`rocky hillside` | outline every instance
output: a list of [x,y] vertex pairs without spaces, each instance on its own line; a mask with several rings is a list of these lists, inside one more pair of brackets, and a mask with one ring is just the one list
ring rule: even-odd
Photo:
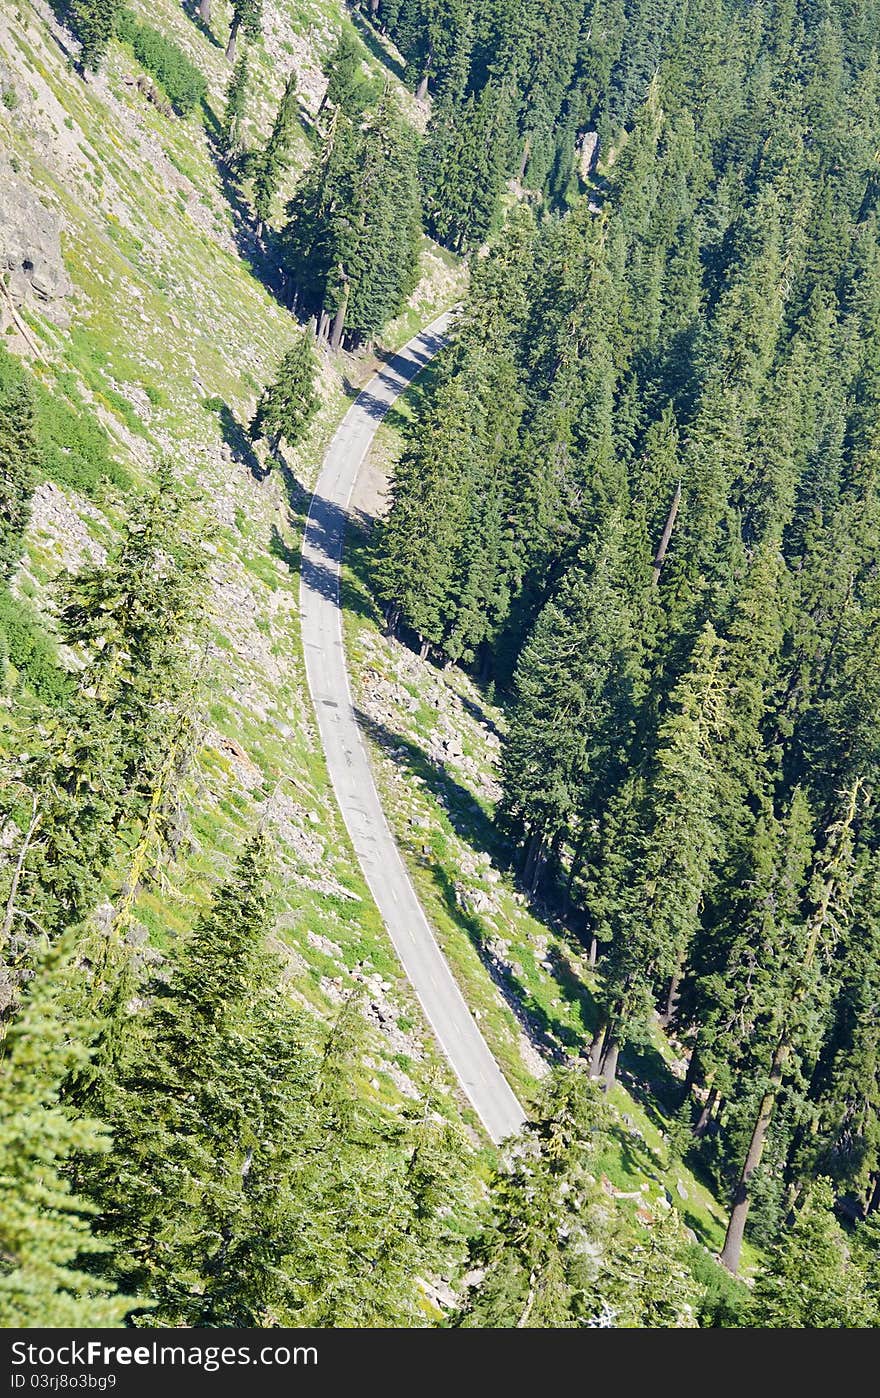
[[[298,543],[308,488],[325,445],[357,384],[371,373],[375,361],[338,356],[321,361],[322,410],[307,445],[268,474],[244,432],[259,391],[292,338],[294,322],[276,294],[277,274],[215,155],[212,137],[227,77],[225,6],[217,5],[211,33],[171,0],[136,8],[178,43],[208,79],[205,115],[180,119],[149,99],[150,84],[128,48],[113,42],[103,71],[84,80],[70,68],[76,43],[47,4],[29,4],[0,13],[0,267],[4,268],[0,315],[4,345],[21,357],[56,400],[82,405],[104,425],[120,474],[81,494],[43,463],[21,563],[11,586],[19,598],[34,605],[51,635],[59,576],[103,555],[125,513],[127,493],[148,481],[164,458],[193,492],[195,513],[207,520],[210,587],[201,750],[184,795],[182,836],[170,876],[142,888],[133,936],[159,946],[189,925],[247,836],[262,821],[274,831],[280,859],[278,940],[287,955],[292,993],[319,1016],[328,1016],[349,988],[361,984],[373,1047],[364,1064],[363,1093],[392,1102],[413,1094],[435,1066],[434,1051],[359,874],[331,797],[305,690],[298,627]],[[311,5],[267,4],[265,41],[257,45],[245,136],[254,143],[264,139],[287,72],[297,71],[303,111],[288,186],[307,158],[310,121],[323,91],[320,65],[342,24],[342,6],[325,0]],[[391,345],[460,294],[459,267],[425,241],[421,281],[404,316],[387,333]],[[409,115],[419,118],[416,105],[392,75]],[[448,1082],[450,1112],[459,1110]]]

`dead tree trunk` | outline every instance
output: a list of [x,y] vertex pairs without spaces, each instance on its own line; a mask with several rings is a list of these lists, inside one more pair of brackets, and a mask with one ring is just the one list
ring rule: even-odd
[[615,1084],[619,1054],[619,1044],[615,1036],[609,1032],[604,1051],[601,1068],[601,1074],[604,1088],[607,1092]]
[[696,1138],[701,1138],[708,1129],[718,1097],[717,1087],[711,1086],[706,1101],[702,1107],[692,1132]]
[[675,490],[670,508],[654,561],[652,573],[652,585],[657,585],[673,531],[681,499],[681,486],[680,481]]
[[735,1276],[739,1266],[742,1245],[750,1204],[749,1184],[761,1161],[767,1134],[772,1119],[784,1067],[790,1051],[790,1044],[783,1038],[777,1046],[772,1062],[768,1087],[762,1098],[743,1167],[735,1193],[724,1245],[720,1258],[721,1262]]
[[0,947],[4,947],[8,940],[11,932],[15,911],[15,901],[21,876],[23,871],[28,852],[40,823],[41,816],[38,810],[38,804],[36,794],[32,801],[32,812],[31,819],[23,840],[11,883],[2,928],[0,928]]
[[236,55],[238,33],[240,26],[240,19],[234,15],[232,21],[225,55],[228,62],[234,62]]
[[200,0],[198,10],[199,18],[205,26],[210,26],[211,16],[211,0]]
[[607,1026],[601,1023],[591,1043],[588,1060],[589,1066],[589,1076],[594,1079],[599,1077],[604,1045],[607,1032]]
[[333,352],[338,352],[341,347],[349,296],[349,284],[348,279],[343,272],[343,292],[333,320],[330,338],[330,345]]

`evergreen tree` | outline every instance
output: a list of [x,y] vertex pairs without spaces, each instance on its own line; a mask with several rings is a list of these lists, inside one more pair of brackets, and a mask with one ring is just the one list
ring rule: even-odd
[[315,384],[318,366],[309,336],[305,331],[297,335],[293,345],[282,357],[275,380],[263,390],[250,426],[251,439],[269,438],[273,452],[277,451],[282,438],[294,447],[305,437],[309,424],[320,406],[320,399]]
[[467,1328],[694,1327],[697,1288],[686,1261],[686,1238],[673,1209],[650,1221],[638,1221],[601,1191],[595,1175],[596,1156],[612,1123],[609,1108],[581,1068],[553,1069],[521,1137],[508,1145],[506,1157],[490,1183],[491,1218],[487,1227],[472,1243],[469,1261],[480,1277],[468,1292],[454,1323]]
[[554,599],[542,609],[533,633],[523,651],[514,678],[515,700],[502,761],[506,811],[530,837],[524,877],[532,882],[540,869],[541,851],[563,833],[577,838],[581,812],[594,810],[598,791],[610,787],[613,767],[625,752],[634,722],[638,670],[623,543],[623,521],[614,517],[566,575]]
[[114,1241],[106,1270],[155,1304],[149,1323],[219,1326],[264,1325],[291,1304],[293,1283],[283,1264],[302,1225],[283,1181],[304,1129],[303,1099],[310,1063],[274,959],[264,949],[270,927],[266,845],[261,836],[248,843],[229,877],[174,957],[169,971],[157,985],[143,1023],[131,1022],[114,1079],[103,1087],[104,1108],[114,1134],[113,1162],[78,1161],[77,1180],[98,1211],[100,1230]]
[[131,897],[148,856],[161,841],[167,801],[190,755],[196,687],[189,641],[199,622],[198,600],[206,561],[187,524],[188,497],[166,468],[155,491],[138,503],[128,521],[123,538],[104,563],[88,567],[62,587],[60,629],[65,642],[78,648],[85,662],[65,712],[42,714],[33,728],[28,752],[10,762],[4,807],[24,831],[35,816],[35,836],[29,844],[13,902],[23,949],[27,945],[26,926],[52,936],[83,920],[95,904],[118,837],[133,821],[143,822],[131,856],[126,897]]
[[669,711],[659,729],[657,749],[648,778],[629,811],[624,805],[617,835],[621,852],[600,876],[605,904],[600,899],[596,910],[606,918],[611,941],[605,963],[604,994],[608,1008],[603,1062],[606,1079],[613,1080],[620,1045],[628,1039],[645,1037],[653,1003],[664,986],[669,1004],[698,930],[701,905],[719,848],[714,818],[722,774],[716,760],[717,737],[726,721],[721,664],[722,648],[712,627],[706,626],[696,644],[689,669],[670,698]]
[[242,146],[242,131],[246,105],[248,82],[248,58],[245,50],[238,58],[226,88],[225,105],[221,128],[221,139],[224,152],[228,155],[234,155]]
[[372,86],[363,76],[363,48],[355,35],[349,27],[344,27],[334,48],[329,54],[322,67],[327,84],[318,109],[318,117],[328,104],[339,108],[349,117],[356,117],[367,104]]
[[394,630],[402,617],[418,632],[425,655],[430,645],[442,643],[445,619],[454,584],[454,547],[463,530],[467,507],[466,488],[467,463],[474,445],[472,416],[475,405],[462,379],[453,375],[434,396],[417,440],[397,463],[392,482],[392,506],[378,533],[376,558],[382,561],[376,572],[379,595],[386,604],[390,629]]
[[227,61],[234,63],[236,56],[238,36],[241,31],[250,42],[255,42],[261,37],[263,24],[263,15],[262,0],[232,0],[232,16],[226,52]]
[[22,538],[29,514],[30,498],[36,482],[37,459],[32,394],[27,383],[23,381],[8,386],[0,399],[0,580],[8,578],[18,562]]
[[306,173],[289,206],[284,238],[285,264],[296,284],[298,307],[316,315],[318,339],[328,338],[333,350],[340,349],[344,337],[355,343],[370,339],[398,311],[415,284],[418,263],[419,215],[414,142],[388,95],[366,122],[357,126],[337,108],[317,159]]
[[786,948],[787,995],[771,1021],[762,1073],[760,1096],[734,1196],[722,1258],[725,1265],[734,1273],[738,1270],[741,1246],[752,1197],[754,1177],[759,1168],[780,1097],[784,1076],[803,1038],[808,1035],[818,1009],[826,999],[830,985],[826,970],[847,922],[851,888],[853,853],[853,828],[863,796],[861,779],[856,779],[849,790],[843,793],[840,807],[815,860],[802,921],[786,931],[792,940]]
[[295,72],[291,72],[286,82],[272,130],[264,150],[256,159],[254,179],[254,207],[259,226],[268,220],[279,181],[286,170],[289,162],[291,144],[297,119],[297,77]]
[[487,1229],[473,1242],[469,1262],[480,1274],[480,1280],[466,1295],[456,1324],[470,1328],[564,1328],[586,1324],[599,1309],[596,1291],[598,1242],[605,1223],[594,1171],[597,1147],[608,1121],[608,1110],[582,1071],[555,1069],[544,1084],[538,1104],[521,1137],[511,1144],[491,1183],[492,1216]]
[[325,1327],[380,1327],[425,1324],[424,1314],[413,1279],[449,1267],[456,1242],[444,1220],[448,1209],[461,1201],[457,1182],[463,1163],[463,1142],[433,1109],[430,1099],[407,1110],[402,1121],[382,1125],[371,1118],[357,1089],[358,1062],[362,1055],[363,1023],[357,998],[347,1000],[326,1043],[308,1107],[309,1137],[295,1189],[302,1202],[304,1224],[294,1266],[302,1301],[301,1324]]
[[114,34],[117,20],[122,11],[122,0],[72,0],[71,11],[77,36],[81,42],[80,62],[83,69],[98,71],[103,61],[110,41]]
[[833,1214],[834,1196],[830,1181],[820,1177],[812,1186],[793,1226],[772,1251],[754,1286],[749,1313],[750,1324],[759,1328],[796,1329],[860,1328],[871,1322],[869,1304],[865,1291],[865,1279],[855,1264],[844,1233]]
[[66,1173],[74,1153],[93,1158],[110,1150],[111,1143],[102,1122],[70,1113],[60,1101],[60,1087],[71,1069],[88,1061],[89,1047],[83,1022],[72,1026],[69,1019],[69,991],[78,974],[70,944],[64,942],[40,960],[20,1014],[6,1037],[0,1068],[0,1323],[6,1328],[111,1326],[121,1324],[132,1304],[93,1274],[95,1259],[108,1248],[92,1234],[93,1208],[71,1189]]

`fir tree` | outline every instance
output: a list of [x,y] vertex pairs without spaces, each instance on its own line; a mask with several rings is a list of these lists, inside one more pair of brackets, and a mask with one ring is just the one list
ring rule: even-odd
[[266,844],[260,836],[249,842],[229,877],[182,946],[156,990],[144,1023],[130,1025],[115,1079],[104,1092],[105,1109],[114,1133],[113,1165],[80,1160],[77,1181],[99,1213],[101,1231],[114,1239],[107,1270],[156,1304],[149,1323],[201,1325],[263,1325],[273,1316],[287,1316],[294,1285],[283,1264],[302,1226],[281,1174],[290,1170],[304,1127],[303,1097],[310,1061],[280,979],[278,963],[264,949],[270,926]]
[[[198,603],[205,557],[190,533],[186,512],[190,501],[167,469],[162,471],[158,488],[135,506],[121,541],[103,564],[88,567],[62,587],[60,629],[65,641],[79,648],[84,660],[71,701],[63,714],[44,713],[35,724],[29,749],[9,770],[10,813],[26,827],[32,813],[39,828],[28,849],[13,905],[20,932],[37,927],[50,937],[83,920],[96,902],[101,881],[121,832],[135,819],[144,821],[133,859],[140,867],[152,842],[160,842],[166,801],[190,754],[196,679],[187,640],[199,627]],[[128,881],[129,895],[138,881]]]
[[234,155],[242,146],[242,131],[246,105],[248,82],[248,55],[244,51],[237,60],[226,89],[224,113],[221,125],[221,139],[224,152],[228,155]]
[[592,810],[599,791],[612,779],[610,769],[626,748],[634,719],[637,661],[625,570],[622,521],[618,517],[585,550],[564,579],[554,599],[546,604],[522,653],[514,678],[515,700],[503,761],[505,809],[529,835],[525,878],[533,882],[540,868],[541,851],[561,834],[577,835],[581,812]]
[[820,1177],[812,1186],[793,1226],[772,1251],[754,1286],[749,1311],[750,1324],[758,1328],[796,1329],[860,1328],[869,1323],[870,1310],[863,1275],[855,1264],[843,1231],[833,1215],[834,1196],[830,1181]]
[[297,119],[297,77],[295,72],[290,72],[280,102],[271,134],[264,150],[256,159],[254,182],[254,208],[259,226],[269,219],[273,201],[280,179],[285,172],[289,162],[291,144]]
[[506,1158],[497,1171],[491,1185],[492,1215],[487,1229],[473,1242],[469,1262],[480,1271],[481,1279],[467,1294],[455,1324],[470,1328],[563,1328],[586,1323],[598,1307],[596,1293],[598,1240],[603,1230],[602,1210],[595,1175],[595,1155],[608,1118],[607,1109],[582,1071],[556,1069],[550,1076],[521,1138],[508,1146]]
[[262,0],[232,0],[232,16],[226,52],[227,61],[234,63],[236,56],[238,36],[241,31],[250,42],[255,42],[261,37],[263,24]]
[[5,1327],[96,1327],[121,1324],[132,1304],[93,1274],[96,1258],[108,1249],[91,1231],[95,1210],[72,1190],[66,1174],[73,1155],[92,1157],[109,1152],[112,1145],[102,1122],[70,1113],[60,1101],[61,1086],[68,1073],[88,1060],[89,1046],[85,1023],[70,1025],[68,996],[77,975],[71,945],[65,942],[43,957],[37,966],[24,1004],[5,1041],[0,1067],[0,1323]]
[[328,104],[338,107],[349,117],[355,117],[366,105],[370,86],[362,74],[364,56],[362,47],[356,36],[348,27],[344,27],[336,44],[323,64],[322,71],[328,81],[318,109],[318,117]]
[[122,10],[122,0],[72,0],[72,14],[77,35],[81,42],[80,61],[83,69],[98,71],[103,61],[110,41],[114,34],[116,22]]
[[606,895],[611,942],[605,964],[605,994],[609,1012],[603,1063],[606,1079],[614,1079],[619,1045],[630,1037],[644,1037],[652,1003],[665,985],[667,1002],[671,999],[697,931],[701,905],[717,851],[717,835],[713,820],[721,777],[716,758],[717,739],[725,721],[724,695],[721,677],[721,646],[712,628],[707,626],[696,643],[689,670],[671,697],[669,712],[659,730],[657,751],[644,790],[618,832],[622,858],[609,864]]
[[308,334],[302,331],[282,358],[275,380],[263,390],[250,426],[251,439],[269,438],[273,452],[277,451],[280,441],[284,438],[290,446],[296,446],[305,437],[309,424],[320,406],[320,399],[315,386],[317,363]]
[[18,561],[22,538],[29,514],[30,498],[36,482],[37,456],[32,395],[26,381],[9,384],[0,401],[0,580],[8,578]]
[[316,315],[318,337],[337,351],[345,338],[356,343],[370,339],[398,311],[415,284],[418,262],[419,214],[415,145],[411,134],[403,125],[389,96],[365,122],[357,127],[339,108],[335,111],[318,158],[305,175],[290,204],[284,236],[285,263],[297,286],[297,306]]

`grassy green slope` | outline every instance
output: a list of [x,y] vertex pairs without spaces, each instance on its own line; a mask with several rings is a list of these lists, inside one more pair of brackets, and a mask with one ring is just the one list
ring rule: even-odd
[[[209,79],[206,118],[168,119],[135,86],[140,70],[129,50],[114,42],[103,73],[83,83],[67,66],[68,37],[48,8],[26,5],[0,16],[0,62],[13,77],[15,103],[0,106],[0,144],[17,171],[63,219],[63,259],[73,283],[69,327],[61,329],[32,310],[25,313],[42,355],[30,368],[54,395],[75,392],[98,415],[132,484],[144,484],[164,456],[200,498],[211,551],[204,741],[183,797],[187,820],[174,865],[140,895],[137,916],[158,946],[190,925],[246,836],[262,818],[274,829],[280,856],[277,884],[279,945],[288,956],[293,994],[318,1016],[327,1017],[350,987],[362,983],[372,1035],[361,1082],[365,1096],[392,1103],[413,1092],[439,1067],[434,1047],[384,934],[332,800],[304,683],[298,621],[298,552],[305,505],[324,447],[373,361],[343,357],[322,363],[323,409],[308,443],[264,480],[243,431],[260,388],[292,336],[293,321],[267,288],[246,220],[227,196],[209,141],[229,71],[223,54],[229,7],[215,4],[216,39],[205,35],[172,0],[133,7],[181,44]],[[125,491],[111,481],[87,499],[70,488],[41,485],[13,589],[40,610],[50,631],[55,578],[102,552],[122,519]],[[289,183],[308,158],[308,115],[320,101],[320,62],[342,24],[341,3],[266,5],[267,39],[255,48],[248,134],[252,144],[264,138],[290,64],[302,78],[303,118]],[[462,269],[425,242],[423,280],[386,342],[393,346],[460,294]],[[450,1113],[467,1115],[442,1064]],[[5,343],[27,354],[22,338],[11,334]]]

